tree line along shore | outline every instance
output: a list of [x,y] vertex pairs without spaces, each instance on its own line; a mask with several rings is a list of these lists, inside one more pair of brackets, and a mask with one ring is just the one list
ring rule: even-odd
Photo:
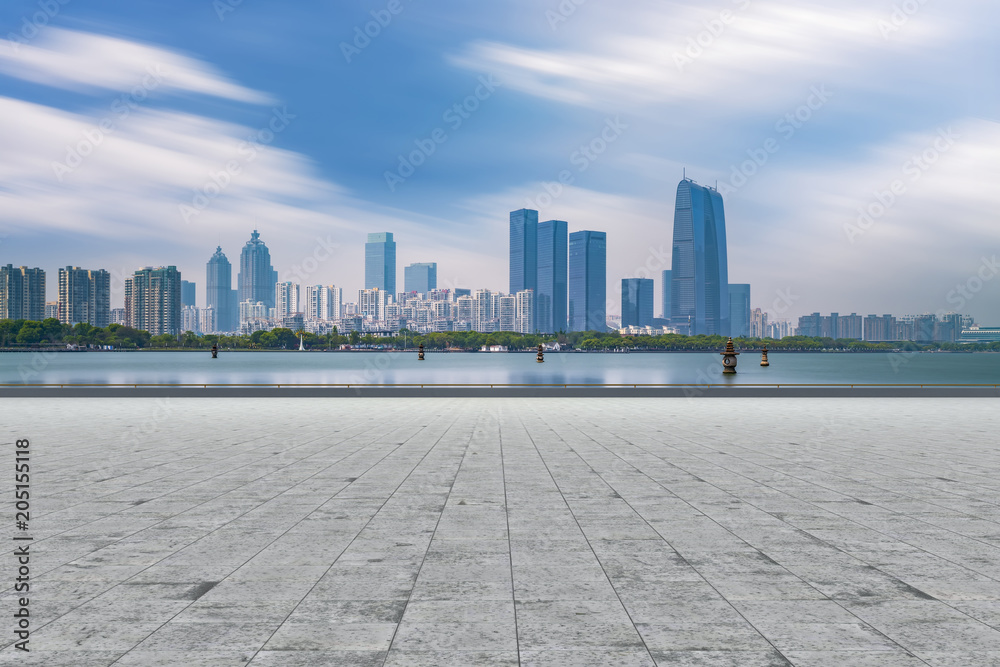
[[[411,349],[422,345],[429,350],[477,351],[486,346],[502,346],[511,351],[532,350],[540,344],[559,343],[562,350],[597,351],[718,351],[725,346],[726,336],[689,336],[674,334],[638,336],[592,331],[551,334],[522,334],[511,332],[436,332],[424,334],[403,330],[394,336],[376,336],[359,332],[316,334],[283,328],[238,335],[184,333],[178,336],[167,334],[152,336],[148,332],[117,324],[97,328],[84,322],[72,326],[51,318],[40,322],[27,320],[0,320],[0,348],[8,351],[86,349],[141,350],[204,350],[214,347],[236,350],[298,350],[300,338],[306,350],[374,349]],[[928,351],[1000,351],[1000,343],[960,344],[956,343],[870,342],[851,339],[794,336],[778,339],[734,338],[735,347],[740,350],[811,351],[859,352]]]

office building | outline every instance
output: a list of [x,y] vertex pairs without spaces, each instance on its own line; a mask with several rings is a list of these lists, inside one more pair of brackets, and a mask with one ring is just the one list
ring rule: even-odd
[[569,300],[568,315],[570,331],[606,331],[606,233],[594,231],[578,231],[569,235],[568,282],[568,294]]
[[207,332],[235,332],[239,327],[239,307],[238,292],[232,288],[232,265],[218,246],[215,252],[207,263],[206,270],[206,307],[213,309],[214,315],[211,327],[206,323],[202,323],[203,329]]
[[275,287],[275,293],[274,298],[276,317],[283,318],[302,311],[299,306],[300,302],[300,290],[298,284],[290,282],[278,282]]
[[22,319],[36,321],[42,321],[45,317],[45,300],[46,280],[45,273],[41,268],[15,267],[9,264],[0,268],[0,319]]
[[105,270],[89,270],[68,266],[58,270],[58,317],[61,323],[73,325],[80,323],[86,323],[98,327],[107,327],[110,322],[110,273]]
[[745,337],[750,335],[751,311],[750,284],[729,284],[730,328],[730,337]]
[[654,306],[654,281],[650,279],[629,278],[621,280],[621,327],[641,327],[652,326],[654,316],[653,312]]
[[147,267],[137,270],[134,275],[125,281],[125,302],[126,318],[130,327],[146,331],[155,336],[164,334],[177,335],[181,333],[181,275],[175,266],[151,268]]
[[536,275],[537,287],[533,304],[536,318],[535,329],[543,333],[553,333],[567,330],[568,286],[568,222],[557,220],[548,220],[537,225],[537,268]]
[[182,296],[182,307],[188,306],[193,307],[197,306],[196,287],[196,283],[190,281],[182,280],[181,288]]
[[661,274],[661,298],[662,318],[669,322],[671,315],[671,278],[672,272],[669,270],[663,270]]
[[396,245],[393,239],[393,234],[388,232],[368,234],[367,241],[365,245],[365,289],[371,289],[376,288],[390,295],[396,295]]
[[509,293],[514,294],[527,289],[537,290],[538,211],[528,209],[520,209],[509,214]]
[[404,288],[405,292],[410,293],[414,292],[425,295],[437,288],[437,264],[433,262],[429,263],[416,263],[406,266],[404,270]]
[[676,196],[673,235],[671,274],[671,324],[682,333],[729,336],[731,328],[729,310],[728,271],[725,219],[722,197],[717,190],[700,186],[686,178],[679,183]]
[[277,280],[277,273],[273,268],[268,248],[260,238],[259,232],[254,230],[249,241],[243,247],[240,258],[240,270],[238,276],[238,302],[250,301],[255,302],[259,301],[265,303],[269,308],[274,307],[275,287]]

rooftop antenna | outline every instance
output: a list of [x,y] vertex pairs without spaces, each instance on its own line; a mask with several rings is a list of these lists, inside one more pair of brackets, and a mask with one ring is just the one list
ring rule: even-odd
[[685,180],[687,179],[686,174],[686,167],[684,167],[683,170],[683,180]]

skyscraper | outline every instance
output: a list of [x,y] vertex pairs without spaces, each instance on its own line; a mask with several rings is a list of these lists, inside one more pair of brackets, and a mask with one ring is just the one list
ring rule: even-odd
[[259,232],[254,230],[242,250],[240,260],[240,270],[238,276],[238,301],[263,302],[269,308],[274,307],[275,287],[277,280],[277,272],[273,269],[268,248],[260,238]]
[[432,290],[437,289],[437,263],[416,263],[406,266],[404,270],[404,291],[408,293],[415,292],[426,295]]
[[381,233],[369,233],[365,247],[365,289],[378,288],[394,298],[396,293],[396,245],[393,239],[393,234],[388,232]]
[[550,333],[567,330],[568,281],[567,275],[568,229],[567,221],[550,220],[540,223],[537,227],[537,282],[536,297],[533,304],[536,320],[536,328],[539,332]]
[[45,316],[45,296],[46,284],[45,273],[41,268],[15,267],[9,264],[0,268],[0,319],[23,319],[35,321],[42,321]]
[[170,334],[177,335],[181,333],[181,275],[174,266],[153,268],[147,267],[135,271],[134,275],[125,281],[125,307],[128,326],[147,331],[152,335]]
[[730,334],[733,338],[750,336],[751,328],[750,284],[729,284],[729,298],[731,327]]
[[182,280],[181,282],[182,298],[182,306],[186,306],[195,307],[197,302],[196,291],[196,283],[190,281]]
[[105,270],[88,270],[77,267],[59,268],[58,277],[58,317],[62,323],[74,325],[78,323],[86,323],[98,327],[106,327],[110,322],[110,273]]
[[662,289],[662,317],[669,322],[671,315],[671,278],[672,272],[669,270],[662,270],[662,281],[661,285]]
[[275,305],[276,317],[281,318],[303,311],[300,307],[300,289],[298,284],[290,282],[278,282],[275,287]]
[[238,309],[238,303],[232,285],[232,266],[219,246],[207,264],[206,281],[206,307],[214,309],[214,323],[202,322],[204,331],[233,332],[239,328]]
[[521,209],[510,213],[509,258],[509,293],[514,294],[527,289],[537,290],[537,252],[538,212],[530,209]]
[[569,235],[569,278],[568,282],[569,302],[569,310],[568,314],[570,331],[606,331],[606,233],[594,231],[578,231]]
[[677,189],[673,233],[671,303],[671,324],[682,333],[716,335],[730,335],[730,322],[725,221],[722,197],[717,190],[700,186],[685,177],[679,184]]
[[621,326],[652,326],[653,322],[654,286],[654,281],[650,279],[631,278],[621,280]]

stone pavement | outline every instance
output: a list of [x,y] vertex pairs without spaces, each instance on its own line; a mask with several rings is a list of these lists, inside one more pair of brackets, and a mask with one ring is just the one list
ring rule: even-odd
[[5,399],[0,404],[0,433],[11,468],[0,474],[1,497],[12,499],[14,438],[30,438],[32,471],[31,654],[13,651],[13,558],[0,560],[2,664],[86,667],[92,665],[260,666],[355,665],[434,667],[482,665],[631,666],[669,665],[814,666],[1000,665],[1000,414],[993,399],[63,399]]

